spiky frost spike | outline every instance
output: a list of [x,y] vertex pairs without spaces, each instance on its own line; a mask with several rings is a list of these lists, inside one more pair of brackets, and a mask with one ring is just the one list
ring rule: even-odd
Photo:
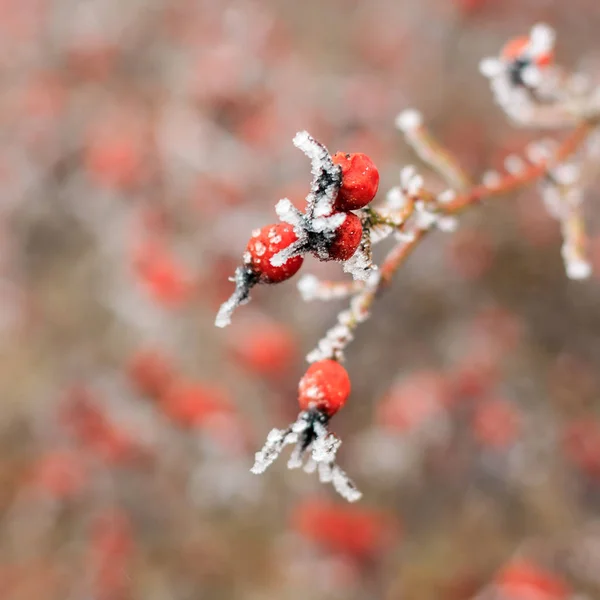
[[311,191],[307,197],[307,216],[312,217],[320,217],[328,215],[332,212],[334,203],[341,185],[342,178],[340,166],[334,164],[326,147],[311,136],[305,131],[297,133],[293,140],[294,145],[305,153],[311,161],[311,171],[313,176]]
[[230,324],[232,315],[236,308],[241,305],[246,304],[250,299],[249,293],[251,288],[258,282],[258,277],[252,270],[247,267],[237,267],[233,279],[236,285],[235,290],[228,300],[221,305],[214,323],[217,327],[224,328]]
[[341,441],[334,434],[330,433],[327,426],[328,418],[322,413],[316,410],[308,410],[300,413],[297,420],[285,430],[273,429],[268,435],[265,445],[255,456],[255,463],[250,472],[261,474],[273,463],[287,445],[296,444],[286,466],[290,469],[300,468],[304,465],[305,472],[311,473],[317,469],[321,483],[332,483],[336,491],[349,502],[354,502],[360,499],[362,495],[348,476],[335,462],[337,451],[341,445]]
[[261,474],[276,460],[285,446],[297,443],[298,439],[298,433],[293,431],[291,427],[285,430],[273,428],[268,435],[264,446],[260,451],[255,454],[255,462],[250,471],[255,474]]

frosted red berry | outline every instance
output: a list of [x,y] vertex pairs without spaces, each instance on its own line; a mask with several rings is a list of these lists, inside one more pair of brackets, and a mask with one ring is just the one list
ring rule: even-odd
[[[513,61],[521,59],[526,51],[530,43],[530,38],[527,36],[522,36],[514,38],[505,44],[501,52],[501,55],[504,60]],[[554,55],[552,51],[548,51],[535,57],[534,62],[537,66],[542,67],[550,65],[554,60]]]
[[335,236],[328,247],[329,260],[334,260],[345,261],[352,257],[356,251],[361,241],[363,229],[361,221],[359,217],[352,213],[346,213],[346,217],[343,223],[339,226],[335,232]]
[[279,283],[292,277],[300,268],[303,262],[303,256],[290,257],[282,266],[272,266],[271,258],[298,240],[291,224],[280,223],[266,226],[253,232],[244,255],[244,262],[258,276],[261,283]]
[[379,173],[373,161],[366,155],[362,153],[349,153],[338,152],[332,157],[333,163],[340,166],[342,170],[342,183],[335,201],[334,208],[341,211],[356,210],[364,207],[373,200],[377,192],[379,184]]
[[302,410],[316,409],[330,417],[343,407],[351,391],[350,379],[345,368],[334,360],[327,359],[313,363],[308,369],[299,382],[299,405]]

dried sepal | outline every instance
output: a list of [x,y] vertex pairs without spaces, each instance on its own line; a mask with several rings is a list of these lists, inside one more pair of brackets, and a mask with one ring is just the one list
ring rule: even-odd
[[297,420],[285,430],[273,429],[268,435],[265,445],[255,456],[255,462],[251,470],[252,473],[261,474],[274,462],[286,446],[295,444],[287,464],[289,469],[296,469],[304,467],[305,472],[318,471],[319,478],[322,483],[332,483],[336,491],[349,502],[354,502],[360,499],[362,495],[350,478],[336,463],[336,454],[341,444],[341,440],[328,430],[328,418],[321,412],[314,410],[300,412]]
[[251,289],[258,281],[256,273],[246,266],[236,268],[234,276],[231,280],[235,283],[235,290],[228,300],[221,305],[215,320],[215,326],[222,328],[228,326],[231,322],[232,315],[236,308],[249,302],[250,298],[249,293]]
[[294,145],[303,152],[311,160],[311,170],[313,177],[311,185],[311,191],[307,197],[307,214],[311,217],[321,217],[331,214],[342,180],[341,167],[334,164],[326,147],[314,139],[307,131],[297,132],[293,140]]

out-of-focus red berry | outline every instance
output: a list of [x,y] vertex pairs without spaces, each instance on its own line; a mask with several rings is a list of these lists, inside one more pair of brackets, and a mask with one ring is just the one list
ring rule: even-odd
[[87,479],[82,457],[74,452],[63,450],[55,450],[42,457],[34,466],[30,483],[56,499],[67,500],[80,494],[85,487]]
[[461,403],[466,400],[478,399],[490,392],[497,384],[499,377],[499,366],[497,360],[488,353],[481,355],[474,352],[467,355],[462,361],[453,368],[449,375],[452,388],[452,403]]
[[300,268],[304,260],[302,256],[290,257],[282,266],[273,266],[270,259],[282,250],[288,247],[298,239],[292,226],[284,223],[279,223],[266,226],[261,229],[256,229],[248,243],[244,257],[245,264],[251,268],[259,278],[261,283],[279,283],[292,277]]
[[508,402],[500,399],[496,399],[483,402],[477,406],[473,415],[472,424],[473,432],[476,439],[483,445],[498,448],[503,448],[513,443],[519,434],[520,424],[519,414],[515,406]]
[[568,459],[574,463],[589,476],[596,477],[600,477],[600,425],[597,420],[583,419],[578,419],[567,424],[563,436],[563,445],[564,451]]
[[447,378],[441,373],[433,371],[421,371],[412,374],[394,385],[384,399],[377,408],[377,421],[384,428],[402,432],[407,432],[418,428],[444,411],[451,400],[451,389]]
[[359,217],[352,213],[348,212],[344,221],[335,232],[335,235],[328,248],[329,256],[329,260],[345,261],[352,257],[356,251],[361,241],[363,230],[361,221]]
[[379,174],[375,165],[367,155],[360,153],[350,153],[338,152],[332,157],[333,163],[342,167],[342,183],[333,208],[342,211],[355,210],[364,207],[373,200],[377,192],[379,184]]
[[511,600],[566,600],[572,593],[564,580],[552,572],[526,560],[522,559],[513,562],[504,567],[496,576],[494,582],[498,588],[502,597],[511,598]]
[[68,431],[85,447],[100,458],[110,463],[121,463],[143,455],[143,448],[129,433],[111,421],[103,411],[96,404],[94,396],[85,387],[76,387],[69,391],[65,404],[61,409],[61,420]]
[[143,165],[142,150],[137,140],[133,137],[125,134],[107,134],[97,133],[90,141],[86,150],[85,159],[85,164],[90,175],[96,183],[102,186],[113,188],[128,188],[138,183],[142,177]]
[[90,530],[89,550],[86,558],[89,571],[93,576],[91,583],[94,597],[100,600],[124,600],[129,597],[131,582],[131,565],[135,548],[132,525],[127,514],[120,510],[107,510],[93,517]]
[[203,425],[213,416],[231,411],[232,407],[228,394],[221,388],[216,386],[192,382],[178,381],[173,384],[163,395],[159,401],[165,415],[179,425],[183,427],[199,427]]
[[351,391],[350,379],[345,368],[336,361],[327,359],[316,362],[309,367],[299,383],[299,405],[302,410],[316,409],[330,417],[343,407]]
[[163,394],[172,382],[175,375],[173,367],[165,356],[158,351],[149,349],[142,349],[133,354],[128,363],[127,368],[127,372],[130,379],[140,393],[151,397],[156,398]]
[[165,245],[155,240],[151,240],[140,245],[134,252],[134,265],[143,285],[154,299],[160,304],[168,308],[174,308],[180,306],[190,299],[194,287],[192,275],[186,269],[166,247]]
[[315,499],[311,499],[298,505],[292,515],[292,527],[301,535],[329,551],[344,554],[356,559],[362,560],[376,557],[381,552],[387,548],[393,540],[397,531],[396,523],[385,515],[370,509]]
[[265,319],[256,321],[240,328],[232,335],[231,341],[233,354],[240,363],[254,373],[263,376],[279,377],[288,371],[296,355],[296,342],[290,328],[283,324]]

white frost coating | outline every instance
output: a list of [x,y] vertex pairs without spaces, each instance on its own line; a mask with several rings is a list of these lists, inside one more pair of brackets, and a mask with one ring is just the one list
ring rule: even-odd
[[573,259],[566,262],[566,271],[567,275],[570,279],[577,280],[581,280],[589,278],[592,272],[592,268],[589,262],[581,259]]
[[483,185],[489,188],[493,188],[499,185],[502,179],[500,175],[495,171],[488,171],[483,174],[482,181]]
[[337,492],[350,502],[360,499],[361,494],[343,470],[335,463],[337,451],[341,445],[341,440],[327,430],[327,426],[310,412],[302,412],[295,423],[285,430],[274,429],[269,433],[264,447],[256,455],[255,463],[250,472],[261,474],[270,466],[279,455],[285,446],[292,444],[296,444],[287,463],[288,469],[298,469],[304,465],[304,469],[308,474],[318,470],[320,482],[332,483]]
[[349,502],[353,503],[361,499],[362,493],[357,489],[352,481],[342,469],[336,465],[333,467],[332,480],[334,488],[339,494]]
[[234,312],[238,305],[234,297],[232,296],[226,301],[221,305],[217,315],[215,319],[215,327],[223,328],[231,324],[231,318]]
[[410,243],[414,242],[415,238],[415,232],[413,231],[404,231],[402,232],[395,232],[394,236],[396,240],[402,242],[406,243]]
[[255,474],[261,474],[275,461],[285,446],[298,443],[298,433],[294,432],[291,428],[287,430],[280,430],[275,428],[271,430],[267,437],[264,447],[260,451],[255,454],[255,462],[250,471]]
[[530,65],[522,70],[521,76],[525,84],[531,88],[535,88],[539,87],[542,82],[543,78],[543,73],[536,65]]
[[215,326],[222,328],[228,326],[231,322],[231,318],[233,313],[238,306],[245,304],[249,301],[249,291],[252,284],[249,280],[247,271],[244,268],[238,267],[233,278],[231,280],[235,282],[236,288],[233,294],[221,306],[217,314],[215,321]]
[[379,243],[389,237],[394,230],[391,226],[387,225],[380,225],[382,224],[371,227],[370,234],[371,244],[373,245]]
[[[311,170],[313,177],[311,192],[307,197],[308,208],[307,212],[310,216],[321,217],[328,215],[332,212],[334,202],[338,192],[341,179],[341,168],[334,165],[326,148],[309,135],[305,130],[297,133],[293,140],[294,145],[303,152],[311,160]],[[323,184],[324,175],[327,175],[327,185]]]
[[374,267],[370,253],[365,250],[361,244],[352,257],[343,263],[343,271],[352,275],[354,280],[363,281],[367,280],[371,271]]
[[320,283],[317,277],[310,274],[308,274],[301,277],[298,282],[297,287],[304,301],[311,301],[317,299],[319,296]]
[[563,164],[557,166],[552,170],[552,174],[558,183],[565,185],[573,185],[579,180],[580,170],[578,166],[574,164],[563,163]]
[[414,109],[407,109],[398,114],[395,120],[396,127],[401,131],[407,135],[422,126],[423,122],[423,118],[421,113]]
[[399,210],[403,208],[407,205],[407,198],[399,186],[395,186],[388,191],[386,195],[386,203],[389,208],[393,210]]
[[543,23],[540,23],[533,26],[530,33],[528,52],[535,57],[546,54],[552,50],[554,46],[556,35],[554,29],[548,25]]
[[301,227],[303,224],[303,215],[292,203],[289,199],[286,198],[279,200],[275,207],[276,214],[279,216],[280,220],[295,227]]
[[437,227],[442,231],[450,233],[455,232],[458,228],[458,218],[451,216],[439,216],[437,222]]
[[270,264],[275,267],[279,267],[284,265],[289,259],[303,254],[304,238],[299,238],[298,240],[274,255],[270,258]]
[[400,183],[402,188],[405,189],[409,186],[411,181],[417,174],[416,168],[411,165],[407,165],[401,169],[400,174]]
[[492,78],[496,77],[501,74],[504,70],[504,66],[503,62],[498,59],[494,57],[488,57],[481,60],[479,64],[479,69],[482,75],[488,78]]
[[424,185],[424,181],[421,176],[417,175],[418,176],[414,176],[407,187],[407,191],[410,196],[418,196],[422,189]]
[[438,217],[435,213],[426,210],[416,211],[415,218],[415,225],[418,229],[422,230],[426,230],[430,228],[437,223]]
[[456,198],[456,192],[451,189],[447,189],[440,193],[437,197],[438,203],[442,204],[447,204],[453,202]]
[[554,140],[538,140],[540,141],[535,141],[528,144],[525,149],[525,154],[530,162],[537,165],[541,164],[550,159],[553,153],[551,143]]
[[524,172],[527,166],[524,160],[519,156],[515,154],[507,156],[504,161],[504,165],[507,172],[513,175],[518,175]]
[[312,220],[311,224],[314,231],[319,233],[322,232],[333,232],[343,224],[346,219],[346,213],[340,213],[330,216],[316,217]]

